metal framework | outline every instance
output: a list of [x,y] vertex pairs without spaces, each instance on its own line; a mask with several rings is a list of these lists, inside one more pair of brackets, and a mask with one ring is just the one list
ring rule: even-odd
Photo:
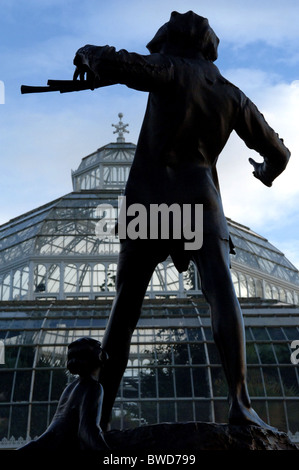
[[[226,382],[212,335],[208,307],[201,296],[196,299],[150,300],[145,301],[141,318],[133,337],[129,363],[121,384],[115,405],[112,426],[123,428],[168,421],[207,421],[226,422],[228,407]],[[42,433],[50,422],[63,389],[72,378],[65,369],[66,346],[76,338],[85,335],[102,339],[112,302],[105,300],[97,301],[9,302],[0,304],[1,326],[1,338],[5,345],[5,364],[1,366],[0,407],[0,439],[3,447],[16,446],[16,438],[19,444]],[[247,300],[241,303],[246,329],[249,391],[255,408],[261,416],[271,424],[287,432],[293,440],[298,440],[299,428],[299,382],[298,369],[290,362],[291,342],[299,337],[298,325],[299,308],[282,306],[270,301]]]
[[[0,365],[0,440],[3,448],[16,447],[19,443],[44,431],[52,417],[62,390],[71,378],[65,368],[66,347],[74,338],[84,335],[102,338],[115,291],[115,278],[119,246],[118,239],[99,240],[96,229],[101,216],[97,207],[105,202],[117,209],[118,198],[123,192],[135,149],[135,144],[125,142],[124,134],[128,130],[121,120],[115,127],[118,134],[117,142],[108,144],[83,159],[77,170],[72,172],[73,192],[8,222],[0,227],[0,340],[5,347],[5,363]],[[179,275],[170,258],[157,266],[147,290],[142,316],[134,333],[129,364],[122,381],[114,410],[113,425],[121,428],[146,423],[194,420],[224,422],[227,417],[227,391],[222,369],[212,337],[208,308],[202,297],[199,277],[192,264],[187,272]],[[231,257],[232,275],[237,294],[240,299],[246,327],[249,389],[256,410],[267,421],[290,434],[293,440],[298,440],[299,427],[298,400],[298,370],[290,360],[292,340],[298,340],[299,294],[299,272],[284,255],[264,238],[246,227],[228,219],[230,234],[237,253]]]

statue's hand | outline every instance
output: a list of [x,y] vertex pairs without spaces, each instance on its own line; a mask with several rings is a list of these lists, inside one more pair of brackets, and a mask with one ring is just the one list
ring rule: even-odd
[[73,77],[73,80],[77,80],[79,77],[80,81],[86,80],[92,82],[90,83],[95,83],[95,76],[91,69],[89,68],[88,51],[95,46],[86,45],[78,50],[73,61],[73,62],[76,67]]
[[258,179],[264,184],[269,187],[273,186],[272,185],[272,180],[270,180],[269,176],[268,178],[265,172],[265,164],[263,163],[259,163],[254,160],[251,158],[249,158],[249,162],[253,165],[254,168],[253,175]]

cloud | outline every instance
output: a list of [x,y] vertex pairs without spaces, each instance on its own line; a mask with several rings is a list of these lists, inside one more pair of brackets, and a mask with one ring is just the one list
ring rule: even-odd
[[227,216],[247,225],[260,229],[261,233],[265,230],[278,224],[285,227],[289,226],[291,220],[294,227],[298,227],[299,221],[298,213],[294,216],[298,205],[299,191],[298,183],[299,165],[299,142],[297,137],[299,117],[299,82],[285,83],[275,83],[271,85],[263,72],[248,70],[236,70],[235,74],[231,69],[226,75],[242,89],[247,92],[263,114],[270,125],[284,140],[292,155],[286,170],[274,182],[272,188],[267,188],[252,176],[252,168],[247,159],[251,157],[258,161],[262,161],[258,154],[247,148],[243,142],[234,133],[231,137],[219,160],[219,172],[225,211]]

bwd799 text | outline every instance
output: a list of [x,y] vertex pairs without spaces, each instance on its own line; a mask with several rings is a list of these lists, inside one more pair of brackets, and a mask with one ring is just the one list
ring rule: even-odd
[[167,464],[169,465],[174,464],[179,465],[194,464],[195,462],[195,455],[174,454],[176,455],[169,454],[161,455],[162,454],[154,455],[149,454],[147,457],[147,463],[148,465]]

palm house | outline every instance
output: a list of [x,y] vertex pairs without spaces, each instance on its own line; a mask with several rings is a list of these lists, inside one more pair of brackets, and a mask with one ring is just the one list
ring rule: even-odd
[[[90,336],[101,340],[115,293],[115,279],[119,245],[117,237],[99,238],[97,228],[104,215],[103,205],[114,209],[117,215],[119,197],[123,194],[136,146],[126,141],[124,135],[128,131],[121,112],[115,125],[116,141],[105,145],[82,159],[78,169],[72,172],[73,191],[0,226],[0,449],[15,448],[45,431],[55,411],[61,392],[73,378],[66,370],[66,346],[79,336]],[[209,310],[201,291],[200,279],[192,264],[186,272],[178,274],[170,258],[157,266],[148,287],[141,317],[133,337],[130,359],[120,387],[113,411],[112,427],[120,429],[168,421],[206,421],[227,422],[227,386],[212,335]],[[299,272],[281,251],[248,227],[227,219],[236,254],[231,256],[231,273],[243,312],[247,342],[248,384],[253,406],[264,420],[288,434],[294,442],[299,442],[299,367],[291,361],[292,342],[299,339]]]

